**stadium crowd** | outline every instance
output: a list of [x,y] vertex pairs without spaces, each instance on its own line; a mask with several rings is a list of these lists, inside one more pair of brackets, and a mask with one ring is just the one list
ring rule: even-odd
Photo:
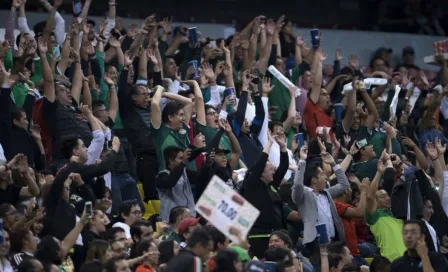
[[[403,48],[402,63],[392,68],[389,49],[379,48],[367,69],[361,69],[356,55],[343,56],[343,50],[336,49],[333,66],[324,66],[324,60],[333,57],[322,50],[320,32],[309,42],[293,31],[292,22],[283,16],[274,19],[258,16],[235,35],[214,40],[200,34],[200,30],[179,26],[172,27],[169,20],[151,15],[139,25],[124,26],[116,17],[116,1],[110,0],[104,22],[89,21],[88,12],[93,0],[86,0],[82,5],[75,0],[73,22],[65,22],[58,10],[63,0],[40,1],[49,14],[48,19],[30,28],[25,14],[26,0],[13,0],[4,38],[0,46],[0,271],[87,271],[91,272],[134,271],[213,271],[217,272],[268,271],[364,271],[448,271],[448,177],[446,147],[448,131],[448,63],[441,54],[434,57],[440,72],[431,80],[415,63],[415,53],[412,47]],[[214,175],[218,177],[261,212],[246,237],[232,241],[196,211],[195,205]],[[13,35],[17,26],[21,34]],[[293,84],[285,84],[284,76]]]

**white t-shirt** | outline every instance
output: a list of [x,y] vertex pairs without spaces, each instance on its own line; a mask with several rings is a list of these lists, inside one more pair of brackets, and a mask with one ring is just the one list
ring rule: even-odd
[[125,232],[125,235],[127,239],[130,239],[131,237],[130,228],[131,227],[126,224],[121,222],[119,222],[115,223],[112,227],[118,227],[122,228]]

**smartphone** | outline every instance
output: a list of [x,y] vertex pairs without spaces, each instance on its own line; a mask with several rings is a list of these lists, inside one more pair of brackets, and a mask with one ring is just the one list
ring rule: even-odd
[[192,28],[188,28],[188,34],[189,38],[193,45],[197,45],[199,40],[198,36],[197,29],[196,27],[190,27]]
[[92,203],[91,201],[87,201],[86,203],[85,201],[85,210],[88,217],[88,218],[92,218],[93,216],[93,208]]
[[367,141],[366,139],[362,139],[362,140],[356,142],[356,147],[359,149],[367,145],[368,145]]
[[82,10],[82,5],[80,1],[81,0],[74,0],[73,3],[73,7],[74,13],[77,17],[78,16],[81,14]]
[[269,272],[274,272],[278,271],[276,269],[276,262],[269,261],[265,261],[264,263],[266,267],[267,267]]
[[3,239],[4,241],[3,234],[3,220],[4,219],[0,218],[0,244],[3,244]]

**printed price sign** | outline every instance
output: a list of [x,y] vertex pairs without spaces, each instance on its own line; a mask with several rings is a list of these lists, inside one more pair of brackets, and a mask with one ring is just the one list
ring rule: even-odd
[[215,175],[211,180],[196,205],[196,211],[230,239],[237,242],[241,239],[245,239],[249,231],[258,217],[260,212],[251,204],[226,184],[220,178]]

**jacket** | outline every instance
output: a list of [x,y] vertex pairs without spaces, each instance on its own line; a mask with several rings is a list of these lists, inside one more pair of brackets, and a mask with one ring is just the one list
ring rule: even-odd
[[[315,226],[318,219],[318,209],[315,197],[313,192],[307,189],[303,182],[304,180],[304,175],[306,167],[306,162],[301,160],[299,163],[298,169],[296,172],[294,184],[292,190],[292,199],[302,213],[303,221],[304,222],[303,243],[306,244],[314,241],[317,236],[317,232]],[[336,175],[339,184],[337,184],[323,191],[323,192],[328,198],[335,229],[335,233],[340,241],[345,241],[345,235],[342,221],[338,214],[334,203],[333,198],[338,196],[344,193],[346,189],[350,188],[350,185],[344,172],[340,166],[336,165],[333,169]]]
[[[393,188],[391,196],[391,204],[393,216],[397,218],[406,220],[409,219],[419,219],[423,217],[423,206],[424,206],[419,186],[419,183],[416,174],[417,169],[411,169],[408,171],[406,171],[404,175],[398,180]],[[410,218],[407,218],[409,214]]]
[[191,184],[193,184],[202,191],[207,185],[209,181],[208,176],[203,174],[208,172],[210,167],[205,164],[202,167],[199,173],[198,172],[187,169],[185,164],[181,163],[180,165],[171,170],[167,168],[159,173],[156,178],[156,187],[158,191],[161,204],[160,209],[160,214],[163,221],[169,221],[170,210],[175,207],[180,206],[186,206],[191,212],[194,217],[195,215],[195,202]]
[[276,192],[289,166],[289,160],[287,152],[281,152],[280,159],[280,164],[276,171],[272,182],[268,185],[261,181],[261,177],[268,159],[268,154],[262,152],[258,160],[254,166],[250,168],[243,182],[241,195],[260,211],[260,214],[253,226],[249,234],[264,234],[269,233],[276,229],[285,228],[285,215],[282,216],[282,222],[275,222],[275,209],[277,206],[277,210],[283,211],[283,203],[280,197]]

